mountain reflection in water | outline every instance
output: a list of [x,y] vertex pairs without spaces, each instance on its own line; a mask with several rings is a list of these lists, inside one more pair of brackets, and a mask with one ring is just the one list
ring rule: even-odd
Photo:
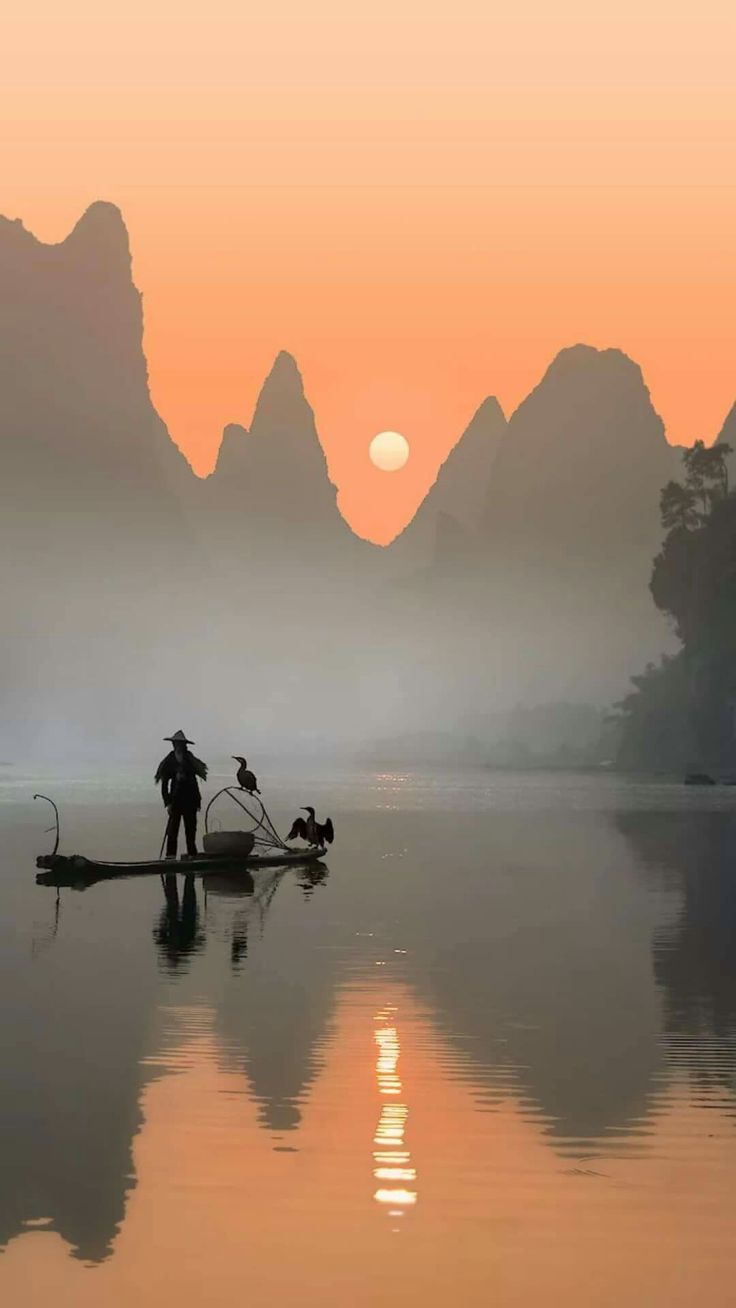
[[[160,1258],[142,1214],[177,1211],[182,1235],[157,1218],[157,1240],[181,1241],[195,1285],[211,1282],[210,1302],[225,1303],[237,1288],[227,1240],[237,1214],[248,1237],[249,1297],[259,1303],[386,1299],[385,1277],[406,1302],[438,1302],[452,1284],[467,1301],[481,1303],[495,1275],[498,1303],[536,1302],[540,1293],[608,1303],[592,1286],[607,1267],[610,1302],[687,1303],[695,1282],[668,1283],[657,1249],[682,1230],[711,1292],[735,1261],[724,1234],[735,1214],[725,1178],[733,1176],[736,1051],[736,892],[733,881],[736,817],[727,792],[694,798],[675,788],[634,786],[608,779],[515,779],[513,786],[470,773],[467,783],[401,777],[385,807],[385,778],[344,784],[340,840],[326,866],[205,880],[177,874],[62,890],[56,915],[56,892],[33,885],[34,828],[22,801],[5,802],[6,868],[0,886],[3,1171],[0,1176],[0,1290],[6,1302],[34,1304],[47,1267],[57,1286],[69,1258],[109,1269],[108,1302],[125,1303],[125,1279],[145,1275],[142,1304],[154,1303]],[[202,1204],[220,1224],[203,1242],[189,1242],[186,1224],[204,1221]],[[614,1229],[623,1253],[609,1268],[605,1233]],[[69,1281],[69,1303],[86,1304],[87,1281]],[[289,1250],[288,1266],[270,1262],[277,1239]],[[75,825],[100,821],[79,803]],[[588,1233],[587,1271],[578,1246],[583,1225]],[[372,1154],[372,1185],[366,1180],[366,1149]],[[435,1279],[421,1269],[434,1257]]]

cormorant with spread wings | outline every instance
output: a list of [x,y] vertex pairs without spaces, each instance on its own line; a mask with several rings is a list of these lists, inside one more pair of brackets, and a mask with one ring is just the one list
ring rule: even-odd
[[334,827],[331,819],[327,818],[324,823],[317,822],[314,807],[304,807],[302,811],[307,812],[308,816],[306,820],[300,817],[295,818],[287,839],[291,840],[297,838],[303,839],[313,846],[318,846],[332,843],[334,839]]

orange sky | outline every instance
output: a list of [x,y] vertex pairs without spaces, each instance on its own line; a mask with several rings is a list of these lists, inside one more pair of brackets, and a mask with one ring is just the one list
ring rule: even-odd
[[[120,205],[131,235],[136,281],[143,293],[153,399],[175,438],[200,473],[210,469],[226,422],[249,422],[258,389],[280,347],[298,359],[344,513],[357,531],[385,541],[402,525],[484,395],[494,392],[508,412],[526,395],[559,348],[579,341],[622,348],[640,363],[672,442],[713,439],[736,395],[734,360],[736,169],[735,11],[731,0],[554,0],[375,0],[361,5],[305,0],[134,0],[100,6],[99,0],[10,0],[3,19],[3,76],[0,85],[0,212],[19,217],[43,240],[61,240],[89,202],[104,198]],[[385,427],[404,432],[414,451],[403,473],[381,474],[366,461],[369,439]]]

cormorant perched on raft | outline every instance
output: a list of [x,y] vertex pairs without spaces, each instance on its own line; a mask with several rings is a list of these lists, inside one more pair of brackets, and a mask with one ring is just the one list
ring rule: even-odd
[[334,839],[334,829],[332,821],[329,817],[324,824],[320,824],[316,820],[314,807],[305,807],[301,810],[307,812],[309,816],[306,820],[298,817],[294,821],[287,839],[291,840],[297,837],[304,839],[312,846],[319,846],[325,843],[331,844]]
[[254,773],[248,769],[246,759],[240,756],[230,756],[240,764],[236,776],[239,786],[250,794],[260,794],[257,784],[257,779]]

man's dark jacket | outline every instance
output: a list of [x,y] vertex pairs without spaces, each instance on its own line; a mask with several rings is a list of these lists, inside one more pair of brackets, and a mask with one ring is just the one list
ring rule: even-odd
[[183,760],[178,761],[173,750],[160,762],[155,778],[156,784],[161,783],[164,806],[173,805],[181,810],[190,809],[198,810],[201,805],[201,797],[197,777],[207,780],[207,766],[187,750]]

